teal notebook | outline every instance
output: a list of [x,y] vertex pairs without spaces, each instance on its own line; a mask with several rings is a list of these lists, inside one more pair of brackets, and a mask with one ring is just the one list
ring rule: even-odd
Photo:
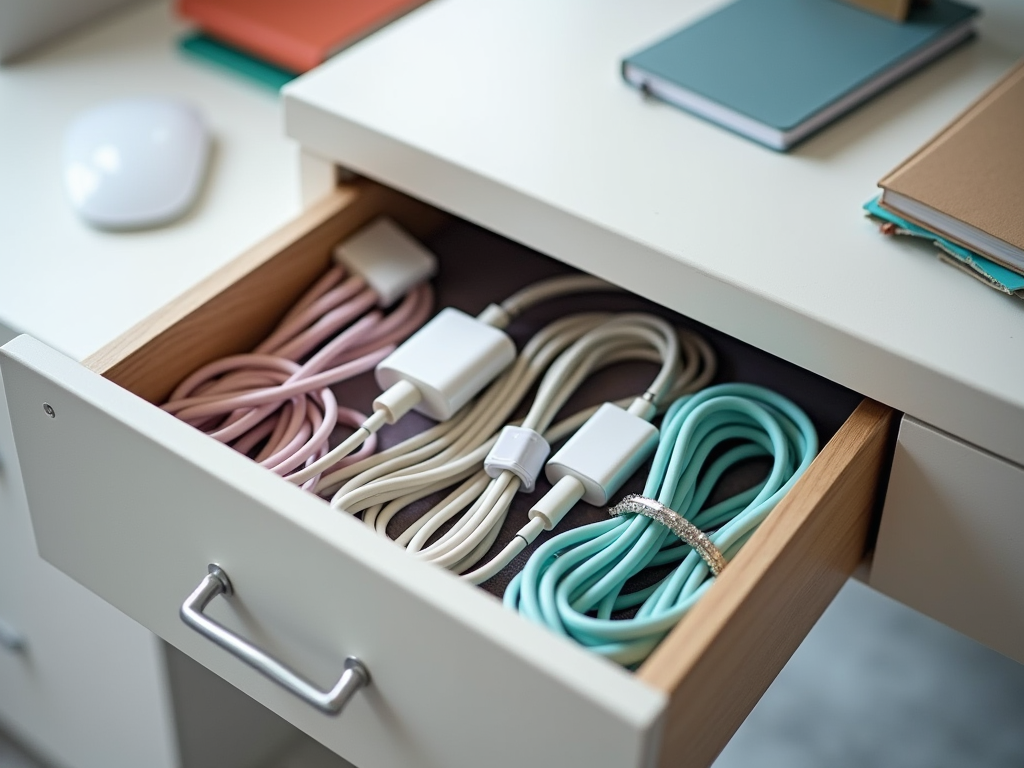
[[889,85],[916,70],[972,35],[976,9],[952,0],[934,0],[926,5],[913,7],[905,23],[894,22],[838,0],[737,0],[622,61],[624,79],[642,90],[775,149],[787,149]]

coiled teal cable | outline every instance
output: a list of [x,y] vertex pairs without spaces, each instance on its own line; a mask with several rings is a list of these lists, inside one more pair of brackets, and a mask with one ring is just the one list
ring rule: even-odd
[[[566,531],[541,545],[506,590],[503,602],[528,617],[625,666],[641,662],[709,587],[713,578],[701,556],[660,523],[641,515],[627,515]],[[732,383],[714,386],[677,399],[666,412],[655,457],[643,495],[673,509],[705,532],[727,560],[732,557],[806,469],[818,451],[817,434],[808,416],[792,402],[773,391],[751,384]],[[730,467],[760,455],[774,458],[768,477],[746,490],[710,506],[705,506],[717,483]],[[634,592],[622,593],[628,580],[645,569],[679,563],[655,585]],[[640,605],[633,618],[612,620],[612,612]]]

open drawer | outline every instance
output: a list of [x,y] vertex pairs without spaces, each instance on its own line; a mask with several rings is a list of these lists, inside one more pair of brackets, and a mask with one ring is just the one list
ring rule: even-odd
[[[824,448],[809,470],[722,574],[707,594],[636,672],[625,670],[507,611],[490,595],[411,557],[362,525],[155,407],[184,376],[212,358],[252,348],[328,263],[332,245],[379,213],[388,213],[421,237],[443,222],[443,214],[383,187],[367,183],[336,191],[276,234],[80,365],[25,336],[8,344],[0,361],[39,549],[44,558],[183,651],[361,768],[424,766],[447,768],[578,765],[599,768],[709,765],[773,679],[865,553],[880,476],[886,465],[892,411],[871,401],[861,402]],[[193,631],[178,618],[183,600],[196,588],[213,562],[229,572],[235,594],[210,605],[211,616],[325,688],[339,678],[346,656],[359,656],[373,678],[337,718],[323,714]]]

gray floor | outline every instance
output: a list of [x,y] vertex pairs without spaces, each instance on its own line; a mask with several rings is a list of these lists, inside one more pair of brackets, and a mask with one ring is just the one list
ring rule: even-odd
[[[875,593],[856,581],[846,586],[717,761],[714,768],[962,768],[1019,768],[1024,765],[1024,668],[958,634]],[[42,768],[18,749],[0,734],[0,768]],[[328,761],[314,749],[314,759],[299,762],[327,766]]]
[[33,760],[23,752],[0,731],[0,765],[4,768],[40,768],[40,764]]
[[849,582],[715,763],[715,768],[847,768],[873,766],[891,768],[1024,767],[1024,667],[883,596],[857,582]]

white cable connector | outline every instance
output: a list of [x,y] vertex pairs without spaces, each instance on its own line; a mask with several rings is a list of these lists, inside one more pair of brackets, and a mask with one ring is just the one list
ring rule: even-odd
[[[567,474],[558,479],[547,493],[536,503],[530,509],[528,514],[529,520],[539,522],[543,530],[551,530],[558,525],[572,507],[584,497],[586,490],[584,483],[574,476]],[[530,538],[528,542],[534,540]]]
[[488,305],[485,309],[478,314],[477,319],[482,322],[499,329],[505,329],[511,321],[513,316],[501,306],[493,303]]
[[583,487],[583,493],[577,498],[596,506],[604,506],[608,500],[654,451],[658,440],[658,430],[646,420],[610,403],[605,403],[590,418],[563,446],[546,465],[546,477],[555,486],[563,477],[574,477]]
[[546,476],[554,486],[528,510],[529,521],[499,554],[482,566],[463,576],[472,583],[479,584],[491,578],[509,563],[544,531],[554,529],[580,500],[599,506],[604,504],[656,449],[659,431],[643,417],[610,403],[604,403],[547,463]]
[[508,335],[494,327],[454,308],[446,308],[410,337],[397,349],[377,365],[375,372],[377,382],[384,390],[403,380],[412,384],[420,391],[421,399],[414,409],[433,419],[444,422],[477,394],[516,359],[516,346]]
[[496,478],[507,469],[521,480],[520,491],[529,493],[534,490],[537,478],[544,467],[545,462],[550,454],[550,445],[539,433],[532,429],[507,424],[501,431],[496,442],[487,455],[484,461],[484,468],[487,475],[492,478]]
[[630,404],[628,408],[628,413],[648,421],[652,420],[657,413],[658,409],[655,403],[655,394],[649,391],[645,395],[634,399]]
[[334,259],[354,274],[361,276],[378,297],[378,304],[383,308],[389,307],[416,285],[433,277],[437,271],[437,259],[433,254],[392,220],[381,216],[335,247],[333,254]]
[[399,380],[385,391],[373,401],[372,408],[375,413],[382,413],[387,424],[392,425],[396,423],[418,404],[422,398],[422,394],[419,388],[411,382],[404,380]]

